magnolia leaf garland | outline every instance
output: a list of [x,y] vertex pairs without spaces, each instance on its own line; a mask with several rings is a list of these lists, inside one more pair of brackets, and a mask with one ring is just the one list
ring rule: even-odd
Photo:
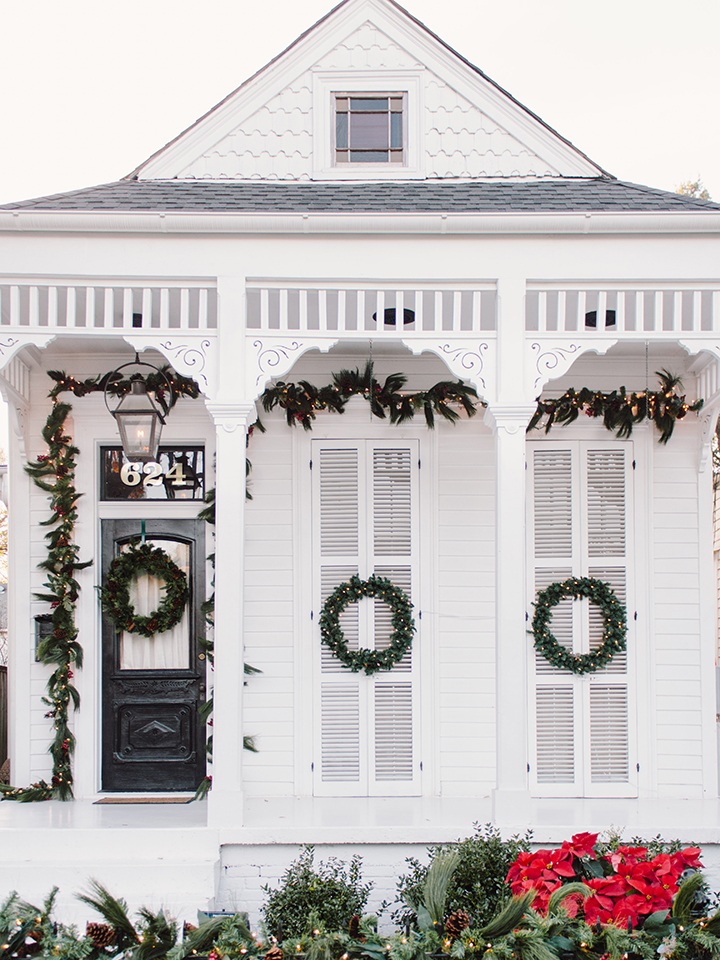
[[[568,578],[563,582],[555,582],[538,592],[535,604],[536,608],[532,623],[532,632],[535,648],[550,663],[559,669],[564,669],[580,675],[594,672],[606,666],[615,654],[626,649],[626,611],[609,585],[596,578]],[[564,599],[577,599],[586,597],[600,608],[603,617],[604,627],[602,642],[597,649],[587,654],[575,654],[561,645],[550,631],[549,626],[554,607]]]
[[[105,585],[100,591],[102,605],[119,630],[137,634],[149,638],[172,629],[181,621],[189,596],[187,577],[164,550],[147,542],[139,546],[135,540],[131,540],[129,548],[117,556],[110,565]],[[148,615],[138,615],[131,602],[129,589],[132,582],[141,572],[163,581],[165,594],[156,609]]]
[[659,390],[627,394],[624,387],[610,393],[596,392],[584,387],[580,391],[570,388],[559,398],[544,400],[538,399],[536,411],[527,428],[527,432],[538,426],[545,416],[544,430],[547,434],[555,423],[566,425],[575,421],[581,412],[592,418],[602,417],[605,428],[615,433],[618,438],[628,438],[632,433],[633,426],[647,419],[652,421],[660,432],[659,442],[666,444],[672,435],[676,421],[683,419],[688,412],[699,412],[704,402],[701,398],[693,403],[687,403],[685,395],[677,395],[676,388],[682,388],[682,380],[665,369],[656,372],[661,385]]
[[270,413],[276,406],[285,410],[288,426],[300,423],[306,430],[310,430],[317,411],[331,410],[342,414],[348,401],[354,396],[364,397],[371,405],[372,414],[381,419],[389,418],[391,424],[400,424],[412,419],[417,411],[422,410],[428,427],[434,428],[435,413],[452,422],[458,421],[459,415],[449,404],[460,404],[469,418],[475,415],[477,406],[487,406],[478,397],[474,388],[461,381],[441,381],[425,391],[402,393],[408,379],[401,373],[390,374],[382,385],[373,377],[373,362],[368,361],[364,370],[342,370],[332,375],[332,382],[324,387],[318,388],[306,381],[300,381],[296,384],[280,381],[265,390],[261,399],[264,410]]
[[[347,581],[340,584],[325,601],[319,620],[322,642],[326,644],[339,660],[354,672],[364,670],[367,675],[389,670],[402,659],[411,647],[415,627],[411,612],[413,606],[407,595],[389,580],[373,575],[364,581],[355,575]],[[389,646],[382,650],[360,649],[356,651],[350,651],[338,618],[350,603],[357,601],[364,597],[372,597],[385,601],[392,611],[392,630]]]

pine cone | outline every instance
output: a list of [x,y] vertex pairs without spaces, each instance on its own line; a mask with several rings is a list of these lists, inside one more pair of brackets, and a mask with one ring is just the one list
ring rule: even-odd
[[116,939],[116,932],[114,928],[108,924],[91,922],[87,922],[86,927],[86,936],[91,939],[96,947],[101,948],[113,945]]
[[195,925],[186,921],[183,924],[183,939],[185,939],[192,933],[198,929]]
[[359,932],[360,917],[356,914],[351,917],[349,924],[349,934],[351,938],[356,939],[358,938]]
[[274,945],[265,955],[265,960],[283,960],[283,952],[279,945]]
[[468,914],[465,910],[459,909],[448,915],[445,921],[444,930],[447,937],[452,940],[456,939],[461,935],[462,931],[468,927],[470,923],[470,918]]

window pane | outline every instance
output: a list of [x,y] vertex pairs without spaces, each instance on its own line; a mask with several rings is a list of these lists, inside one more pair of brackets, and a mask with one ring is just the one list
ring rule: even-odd
[[373,114],[362,113],[350,115],[350,143],[351,149],[358,149],[375,150],[388,148],[388,128],[387,113]]
[[383,98],[361,99],[353,98],[350,102],[352,111],[375,111],[388,112],[388,98]]
[[394,112],[391,116],[391,139],[390,146],[393,148],[402,148],[402,115]]
[[351,151],[351,158],[352,162],[388,162],[388,156],[386,151]]
[[348,145],[348,117],[347,113],[338,113],[336,117],[336,147],[339,149],[347,149]]

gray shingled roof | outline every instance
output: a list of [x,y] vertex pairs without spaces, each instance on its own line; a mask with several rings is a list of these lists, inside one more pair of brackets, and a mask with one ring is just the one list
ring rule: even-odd
[[720,211],[720,204],[616,180],[599,178],[526,181],[349,183],[260,181],[177,181],[125,180],[57,195],[2,205],[0,210],[31,211],[234,213],[445,213],[468,213],[683,212]]

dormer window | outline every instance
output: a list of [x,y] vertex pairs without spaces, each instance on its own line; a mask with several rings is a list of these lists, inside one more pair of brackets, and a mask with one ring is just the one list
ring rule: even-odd
[[404,93],[354,93],[354,94],[335,94],[335,164],[365,164],[384,163],[405,164]]

